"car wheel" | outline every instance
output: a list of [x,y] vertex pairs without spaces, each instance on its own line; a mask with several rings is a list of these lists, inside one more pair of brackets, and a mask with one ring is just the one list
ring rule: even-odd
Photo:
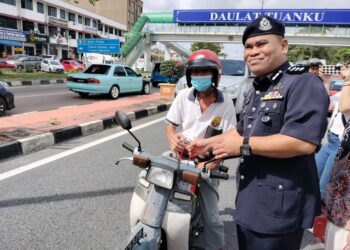
[[23,66],[19,65],[17,68],[17,70],[23,71],[21,70],[23,70]]
[[109,95],[112,99],[116,99],[118,98],[120,93],[119,94],[119,90],[118,86],[114,85],[113,85],[110,90]]
[[6,113],[7,107],[6,101],[1,97],[0,98],[0,116],[2,116]]
[[78,92],[78,94],[82,97],[87,97],[89,94],[90,93],[84,92]]
[[148,95],[150,92],[150,84],[148,83],[144,83],[143,86],[142,93],[146,95]]

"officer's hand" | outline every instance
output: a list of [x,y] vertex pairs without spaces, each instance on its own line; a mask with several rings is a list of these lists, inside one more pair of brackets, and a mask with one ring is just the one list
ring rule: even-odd
[[225,137],[213,147],[213,155],[214,153],[216,159],[220,159],[228,157],[233,157],[241,155],[240,148],[243,142],[243,137],[241,136],[236,132],[237,133],[230,133],[230,135]]
[[184,149],[185,145],[183,142],[185,139],[185,137],[180,133],[176,133],[178,134],[175,134],[169,138],[169,146],[171,150],[177,152],[177,153],[181,153]]

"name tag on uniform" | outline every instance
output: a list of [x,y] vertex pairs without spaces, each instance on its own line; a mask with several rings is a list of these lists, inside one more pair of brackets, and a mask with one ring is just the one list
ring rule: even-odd
[[279,100],[283,99],[283,97],[280,93],[279,91],[273,91],[271,92],[270,92],[260,98],[260,100],[264,101],[269,100]]

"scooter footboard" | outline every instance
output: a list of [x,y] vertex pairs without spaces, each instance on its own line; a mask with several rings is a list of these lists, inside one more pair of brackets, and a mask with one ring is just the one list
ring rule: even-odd
[[187,213],[183,213],[177,212],[167,211],[164,219],[162,228],[166,231],[167,249],[169,250],[173,250],[188,249],[189,237],[189,233],[191,218],[191,214]]

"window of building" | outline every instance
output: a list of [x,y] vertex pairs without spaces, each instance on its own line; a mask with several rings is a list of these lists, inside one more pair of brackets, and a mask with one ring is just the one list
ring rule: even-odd
[[85,34],[85,38],[91,38],[91,35],[89,34]]
[[29,21],[23,21],[23,31],[32,32],[34,31],[34,23]]
[[95,28],[97,28],[97,21],[95,20],[92,21],[92,26]]
[[21,0],[21,8],[26,9],[33,10],[33,0]]
[[57,36],[58,32],[58,31],[57,27],[51,26],[49,26],[49,35],[51,36],[55,36],[53,35]]
[[17,20],[9,17],[0,16],[0,27],[7,28],[17,29]]
[[72,39],[76,39],[76,31],[70,30],[69,33],[69,38]]
[[112,34],[113,34],[113,28],[111,27],[109,27],[109,33]]
[[81,24],[82,24],[82,16],[78,15],[78,23]]
[[60,10],[60,19],[65,19],[65,11],[61,9]]
[[118,35],[118,29],[114,29],[114,34],[117,35]]
[[43,24],[39,24],[38,22],[38,29],[39,33],[44,34],[45,34],[45,25]]
[[103,31],[103,25],[104,24],[100,23],[98,25],[98,31],[104,32]]
[[83,38],[83,34],[80,32],[78,32],[78,38],[81,39]]
[[90,26],[91,24],[91,20],[89,18],[85,18],[85,26]]
[[108,33],[109,28],[106,24],[105,27],[105,33]]
[[3,3],[13,5],[15,6],[16,4],[16,0],[0,0],[0,3]]
[[43,3],[37,2],[37,12],[40,13],[44,13],[44,7]]
[[76,21],[76,15],[73,13],[68,13],[68,20],[74,22]]
[[62,28],[60,30],[60,34],[62,37],[66,37],[66,30]]
[[49,6],[48,7],[48,16],[58,17],[57,16],[57,9],[55,7]]

